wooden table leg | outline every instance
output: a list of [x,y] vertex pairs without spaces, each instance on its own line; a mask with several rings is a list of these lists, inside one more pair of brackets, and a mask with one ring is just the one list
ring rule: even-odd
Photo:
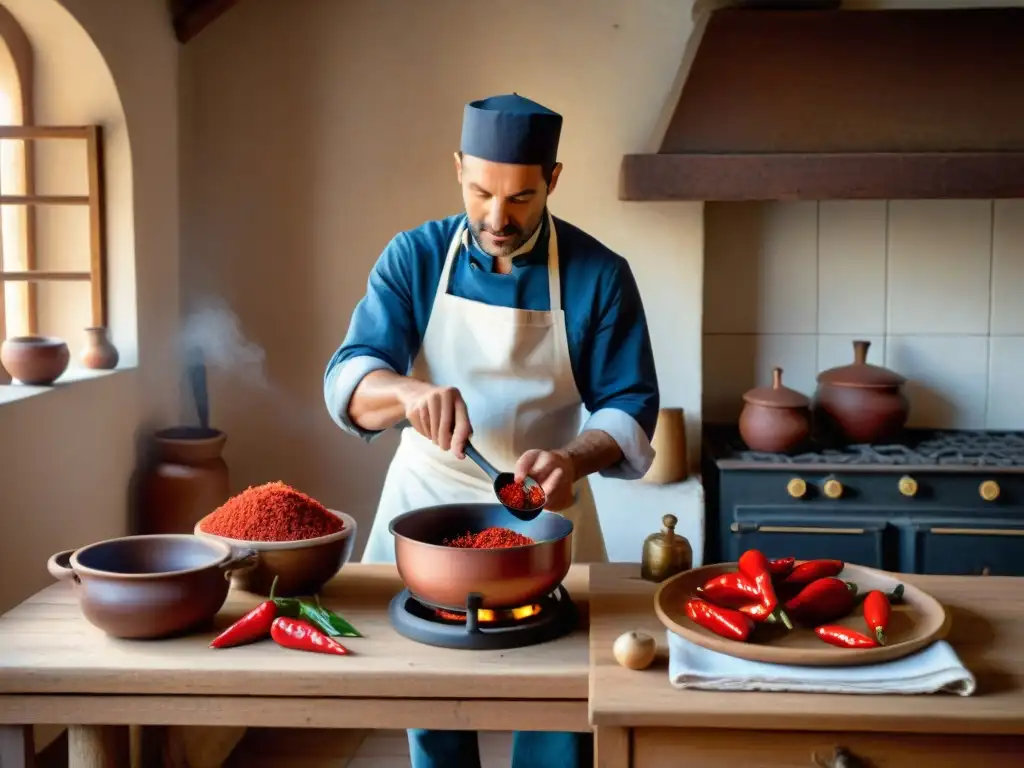
[[631,740],[629,729],[609,726],[594,727],[595,737],[595,768],[631,768],[630,744]]
[[32,725],[0,725],[0,768],[35,768],[35,752]]
[[69,751],[69,768],[130,768],[129,742],[129,730],[127,726],[91,726],[72,726],[68,727]]

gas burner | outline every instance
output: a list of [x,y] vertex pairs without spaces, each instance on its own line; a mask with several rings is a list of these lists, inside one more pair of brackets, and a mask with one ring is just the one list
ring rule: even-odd
[[562,584],[555,591],[539,599],[533,604],[505,610],[481,609],[482,596],[472,592],[467,598],[466,611],[453,611],[432,606],[418,599],[406,587],[392,599],[389,606],[389,619],[398,633],[417,642],[439,647],[473,650],[494,650],[528,646],[550,641],[571,633],[578,623],[576,607]]

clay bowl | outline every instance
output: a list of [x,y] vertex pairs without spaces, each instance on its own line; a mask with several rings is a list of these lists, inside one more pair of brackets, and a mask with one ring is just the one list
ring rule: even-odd
[[22,336],[6,339],[0,347],[0,362],[12,377],[24,385],[49,386],[66,371],[70,358],[70,354],[67,344],[60,338],[43,336]]
[[229,545],[186,534],[163,534],[117,538],[54,554],[47,562],[47,570],[56,580],[73,580],[83,614],[88,621],[108,634],[119,638],[152,639],[181,635],[209,624],[222,606],[228,594],[230,573],[251,565],[255,558],[254,552],[233,550]]
[[258,557],[253,568],[235,574],[232,579],[232,587],[263,596],[268,596],[276,576],[275,596],[305,596],[317,594],[325,584],[332,579],[349,560],[355,543],[357,524],[355,519],[343,512],[328,510],[344,522],[344,529],[336,533],[312,539],[280,542],[248,541],[233,539],[202,531],[206,516],[195,525],[194,533],[201,537],[214,540],[236,548],[255,551]]

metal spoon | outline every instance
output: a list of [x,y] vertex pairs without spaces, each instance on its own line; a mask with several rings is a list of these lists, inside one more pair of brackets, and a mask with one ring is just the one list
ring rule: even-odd
[[[466,456],[479,466],[488,476],[492,480],[494,492],[499,501],[508,511],[521,520],[530,521],[536,518],[543,509],[545,500],[537,507],[519,508],[510,506],[501,501],[500,491],[506,486],[515,482],[514,474],[510,472],[500,472],[484,458],[480,454],[471,443],[467,441],[464,452]],[[527,477],[524,483],[527,490],[539,484],[531,478]]]

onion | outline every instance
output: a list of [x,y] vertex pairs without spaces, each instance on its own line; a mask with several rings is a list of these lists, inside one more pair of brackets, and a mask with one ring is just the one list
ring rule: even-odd
[[643,670],[651,665],[656,655],[657,647],[654,638],[645,633],[634,630],[620,635],[615,641],[613,647],[613,654],[617,662],[623,667],[633,670]]

